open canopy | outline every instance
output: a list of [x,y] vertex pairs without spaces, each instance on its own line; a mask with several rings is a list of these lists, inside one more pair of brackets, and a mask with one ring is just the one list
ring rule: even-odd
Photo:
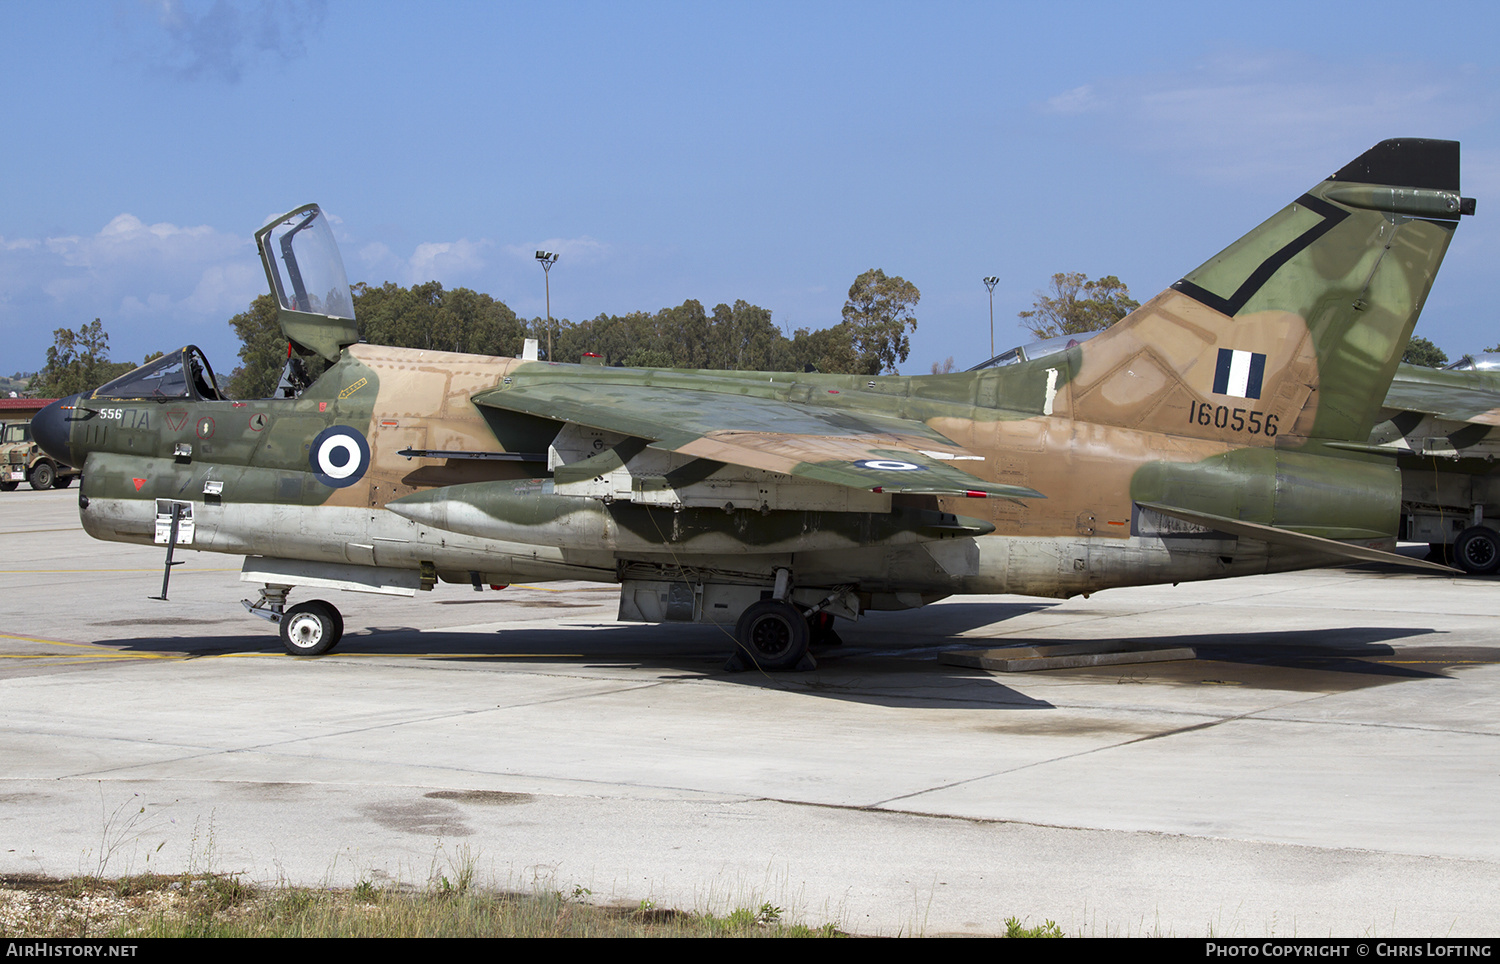
[[343,347],[358,341],[358,330],[347,276],[327,218],[316,204],[307,204],[267,224],[257,232],[256,239],[273,295],[278,299],[280,324],[286,337],[307,352],[315,352],[331,362],[337,359]]

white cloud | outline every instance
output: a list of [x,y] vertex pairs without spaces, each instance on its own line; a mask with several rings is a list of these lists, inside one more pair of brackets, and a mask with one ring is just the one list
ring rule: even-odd
[[1084,113],[1098,108],[1100,104],[1094,94],[1092,85],[1083,85],[1049,98],[1046,102],[1046,109],[1051,112],[1062,114],[1073,114]]
[[140,21],[125,24],[138,30],[138,39],[156,68],[187,80],[214,78],[230,84],[238,83],[246,71],[269,59],[285,63],[305,56],[307,39],[318,36],[326,16],[326,3],[321,0],[155,0],[146,10],[154,11],[154,23],[149,27]]
[[1275,183],[1305,172],[1308,155],[1325,153],[1330,145],[1360,149],[1392,136],[1454,137],[1493,110],[1497,97],[1473,71],[1421,63],[1393,61],[1374,65],[1343,63],[1280,52],[1222,53],[1199,60],[1179,71],[1105,78],[1058,94],[1037,105],[1041,111],[1090,127],[1089,138],[1137,153],[1160,155],[1174,172],[1216,181],[1242,183],[1251,180]]
[[41,358],[55,328],[75,328],[98,316],[104,323],[117,357],[135,357],[148,349],[194,337],[211,343],[233,343],[226,319],[243,310],[265,287],[263,272],[250,240],[206,226],[181,226],[165,222],[147,223],[131,213],[122,213],[91,235],[61,235],[47,238],[5,239],[0,244],[0,323],[18,358]]
[[473,276],[486,265],[481,253],[494,243],[484,239],[472,242],[466,239],[451,242],[425,242],[418,245],[407,265],[408,283],[419,283],[431,280]]

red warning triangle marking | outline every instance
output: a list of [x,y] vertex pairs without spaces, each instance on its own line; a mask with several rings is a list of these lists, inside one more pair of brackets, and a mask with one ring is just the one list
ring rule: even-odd
[[168,412],[165,417],[169,427],[173,431],[180,430],[185,424],[188,412]]
[[133,478],[132,480],[137,491],[141,490],[146,480],[142,478]]

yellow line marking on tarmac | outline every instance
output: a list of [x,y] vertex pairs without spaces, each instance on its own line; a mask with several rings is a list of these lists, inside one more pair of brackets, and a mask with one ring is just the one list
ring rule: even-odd
[[53,532],[73,532],[80,531],[81,527],[77,526],[72,527],[52,528],[26,529],[9,529],[0,534],[8,535],[15,534],[29,534]]
[[175,654],[145,653],[126,653],[102,648],[96,644],[71,642],[42,638],[0,633],[0,639],[9,639],[63,647],[96,650],[88,654],[0,654],[0,658],[13,658],[17,659],[40,658],[52,659],[69,658],[126,658],[163,659],[182,658]]
[[[364,658],[422,658],[445,659],[485,659],[508,658],[557,658],[561,657],[584,658],[586,654],[578,653],[484,653],[462,654],[426,653],[364,653],[356,652],[328,654],[331,655]],[[300,657],[304,658],[319,658],[317,657]]]
[[[38,569],[0,570],[0,574],[37,574],[82,573],[131,572],[147,572],[156,573],[161,571],[161,566],[142,568],[112,568],[90,569]],[[174,575],[208,572],[221,572],[242,571],[237,568],[219,568],[215,569],[180,570],[174,571]]]
[[0,659],[38,659],[61,660],[118,659],[186,659],[186,655],[180,654],[111,653],[96,653],[92,654],[0,654]]
[[[0,654],[0,659],[166,659],[170,660],[262,657],[283,657],[284,653],[274,651],[260,652],[221,653],[196,656],[191,653],[126,653],[104,649],[97,644],[69,642],[42,638],[0,633],[0,638],[64,647],[95,650],[89,653],[43,654]],[[578,653],[485,653],[463,654],[428,653],[373,653],[345,652],[330,655],[364,658],[490,659],[503,658],[584,658],[586,654]]]
[[11,639],[22,641],[64,646],[88,647],[94,645],[85,643],[75,643],[43,638],[0,633],[0,638]]
[[1500,662],[1496,660],[1460,660],[1438,659],[1427,659],[1425,660],[1374,660],[1379,663],[1398,665],[1417,665],[1434,664],[1449,665],[1472,664],[1488,665]]

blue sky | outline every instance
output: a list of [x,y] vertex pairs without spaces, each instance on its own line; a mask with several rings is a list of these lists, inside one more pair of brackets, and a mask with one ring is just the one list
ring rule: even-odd
[[1029,340],[1015,320],[1058,270],[1119,275],[1143,302],[1376,141],[1399,135],[1463,140],[1464,192],[1478,198],[1478,216],[1463,223],[1417,329],[1453,355],[1500,342],[1489,295],[1500,239],[1500,65],[1496,5],[1428,3],[1078,4],[932,3],[429,3],[141,0],[41,3],[0,2],[0,100],[7,137],[0,151],[0,319],[3,373],[39,368],[54,329],[102,318],[117,361],[195,341],[227,373],[238,346],[225,321],[266,288],[250,235],[270,217],[312,199],[333,216],[351,281],[440,282],[489,292],[526,317],[544,312],[537,247],[562,254],[551,275],[553,315],[571,318],[742,299],[768,308],[786,329],[835,324],[851,281],[871,266],[908,278],[923,291],[907,373],[952,355],[964,366],[989,354],[988,300],[981,278],[993,273],[996,348]]

